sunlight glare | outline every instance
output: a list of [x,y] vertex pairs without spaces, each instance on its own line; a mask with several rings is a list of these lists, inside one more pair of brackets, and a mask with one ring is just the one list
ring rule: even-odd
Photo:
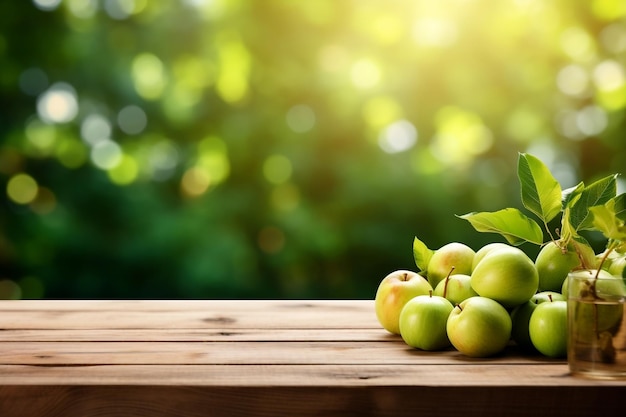
[[78,103],[75,91],[68,83],[59,82],[54,84],[47,90],[38,97],[37,104],[37,110],[40,117],[43,121],[50,123],[66,123],[72,121],[76,116],[78,112]]
[[379,137],[379,145],[384,152],[389,153],[398,153],[408,150],[414,146],[418,138],[418,133],[416,127],[410,122],[406,120],[399,120],[392,123],[382,131]]
[[376,62],[370,59],[364,58],[357,61],[352,65],[351,72],[351,79],[355,87],[362,89],[369,89],[375,87],[379,82],[381,78],[381,70]]

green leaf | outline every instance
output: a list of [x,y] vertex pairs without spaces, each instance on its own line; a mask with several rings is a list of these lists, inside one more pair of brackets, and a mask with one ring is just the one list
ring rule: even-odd
[[563,215],[561,221],[560,240],[567,244],[571,239],[578,236],[576,228],[572,225],[571,216],[571,207],[579,200],[584,189],[584,183],[582,181],[577,185],[562,191],[562,205]]
[[563,216],[561,221],[561,225],[560,236],[559,240],[567,244],[570,240],[579,236],[577,231],[572,225],[570,220],[571,213],[571,209],[569,205],[564,206]]
[[571,206],[580,196],[585,187],[583,182],[580,183],[573,187],[571,187],[562,191],[562,209],[564,210],[567,206]]
[[434,251],[428,248],[422,241],[415,237],[413,244],[413,255],[417,268],[421,271],[426,271],[429,263]]
[[616,204],[616,199],[611,199],[605,205],[591,207],[589,211],[591,215],[593,227],[603,233],[604,236],[608,239],[618,241],[626,241],[626,226],[624,220],[617,217],[615,208]]
[[626,194],[620,194],[614,198],[615,202],[614,208],[616,217],[624,221],[626,221]]
[[499,233],[512,245],[519,245],[526,242],[534,243],[539,245],[543,244],[543,233],[541,228],[536,222],[525,215],[520,210],[513,208],[507,208],[494,212],[474,212],[463,215],[457,217],[468,220],[477,231]]
[[585,187],[581,192],[579,197],[571,202],[570,207],[569,221],[573,229],[577,231],[582,230],[590,230],[594,228],[592,221],[592,216],[589,215],[589,209],[592,207],[602,205],[616,196],[616,181],[617,175],[615,174],[603,178]]
[[562,206],[562,192],[560,184],[553,176],[545,164],[536,157],[529,154],[520,153],[518,161],[518,177],[520,182],[522,202],[525,207],[536,215],[546,224],[561,212]]

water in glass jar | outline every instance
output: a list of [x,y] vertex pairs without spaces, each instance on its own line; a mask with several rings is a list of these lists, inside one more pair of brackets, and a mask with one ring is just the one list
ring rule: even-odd
[[626,302],[624,298],[608,301],[571,298],[568,299],[568,361],[570,370],[573,374],[595,378],[626,379]]

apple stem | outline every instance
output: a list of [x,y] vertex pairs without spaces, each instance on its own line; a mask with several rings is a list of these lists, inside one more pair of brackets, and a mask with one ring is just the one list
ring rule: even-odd
[[601,269],[602,269],[604,263],[605,263],[609,256],[612,251],[613,251],[614,247],[610,246],[605,252],[602,257],[597,267],[597,271],[596,274],[595,279],[597,279]]
[[591,267],[592,266],[588,265],[587,261],[581,250],[578,246],[575,246],[575,251],[580,263],[579,267],[573,269],[590,269]]
[[447,294],[447,288],[449,279],[451,275],[455,268],[453,265],[450,270],[445,279],[443,293],[443,297],[445,298]]
[[460,304],[457,303],[455,307],[459,308],[459,310],[463,311],[463,310]]
[[608,258],[610,254],[617,246],[614,241],[609,241],[607,248],[600,261],[596,268],[596,272],[591,286],[592,293],[595,299],[601,298],[597,295],[596,288],[596,283],[603,265]]
[[[554,241],[556,240],[552,233],[551,232],[549,227],[547,223],[544,219],[544,225],[545,229],[547,232],[550,238],[550,240]],[[559,229],[557,228],[555,232],[557,235],[558,237],[559,233]]]
[[433,294],[433,290],[429,290],[429,297],[432,298]]
[[552,294],[548,294],[549,301],[551,302],[554,300],[552,298]]

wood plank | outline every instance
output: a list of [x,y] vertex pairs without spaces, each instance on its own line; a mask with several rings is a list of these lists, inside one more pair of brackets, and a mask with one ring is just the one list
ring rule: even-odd
[[39,303],[16,301],[8,301],[0,302],[0,329],[163,329],[198,328],[213,329],[226,327],[255,329],[268,328],[304,329],[309,328],[381,328],[376,318],[372,302],[365,300],[348,302],[317,301],[303,302],[273,302],[247,301],[231,302],[219,301],[187,303],[159,301],[145,301],[134,304],[127,301],[95,301],[91,304],[83,301],[46,301]]
[[400,336],[390,334],[381,328],[345,329],[261,329],[233,328],[225,327],[217,329],[139,329],[75,329],[34,329],[0,330],[0,342],[36,342],[73,341],[80,342],[91,341],[110,342],[114,341],[127,342],[135,341],[140,342],[178,341],[182,342],[239,341],[311,341],[396,342],[400,341]]
[[44,366],[20,365],[0,365],[0,386],[15,385],[130,385],[209,386],[275,387],[280,386],[351,386],[355,387],[374,386],[454,387],[581,386],[620,386],[625,389],[623,381],[596,381],[570,377],[567,365],[561,362],[528,364],[523,365],[500,363],[489,366],[474,362],[458,362],[445,365],[420,363],[400,364],[278,365],[251,364],[247,365],[134,365]]
[[0,364],[65,365],[136,364],[338,364],[448,364],[452,361],[471,363],[478,362],[486,365],[503,363],[529,364],[536,363],[565,362],[538,356],[522,356],[518,354],[510,353],[487,359],[474,359],[465,357],[453,349],[442,352],[426,352],[410,348],[400,340],[394,343],[324,342],[240,342],[103,342],[0,342]]
[[221,299],[191,300],[141,300],[0,300],[0,311],[13,311],[17,312],[32,311],[124,311],[128,312],[133,311],[149,312],[156,311],[200,311],[223,312],[254,312],[273,311],[277,312],[311,310],[319,310],[323,312],[374,312],[374,300],[299,300],[295,299],[271,300],[254,299],[250,300],[225,300]]
[[255,416],[264,417],[286,416],[313,417],[358,416],[405,417],[434,416],[445,417],[472,416],[489,417],[566,416],[623,415],[623,388],[615,386],[576,386],[562,387],[526,386],[522,387],[494,386],[486,390],[482,387],[466,386],[449,387],[427,386],[417,388],[408,386],[370,386],[358,388],[341,386],[297,387],[275,386],[260,387],[198,386],[62,386],[0,386],[0,415],[7,417],[40,416],[53,417],[114,416],[159,417],[172,416],[223,417]]

